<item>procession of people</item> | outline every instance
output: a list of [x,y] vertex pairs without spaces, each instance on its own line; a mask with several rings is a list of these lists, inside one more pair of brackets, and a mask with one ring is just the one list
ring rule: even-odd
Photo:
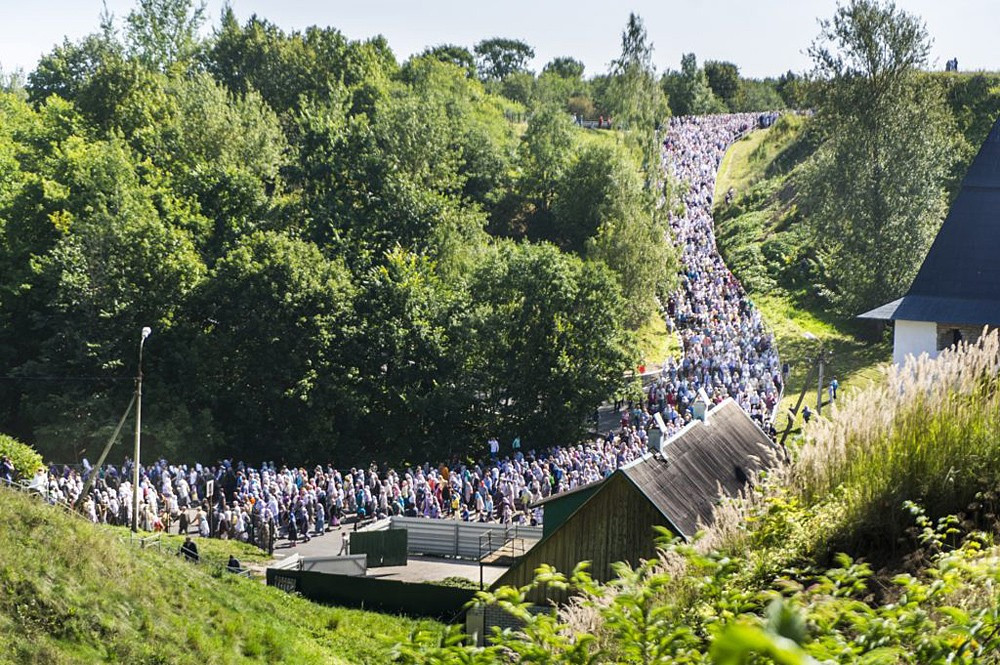
[[[681,251],[681,286],[662,308],[669,326],[682,340],[682,356],[665,359],[657,376],[644,387],[643,398],[620,403],[617,426],[581,444],[522,451],[520,436],[504,446],[492,436],[478,463],[458,460],[394,469],[377,462],[365,468],[340,469],[331,464],[302,468],[269,462],[256,465],[229,459],[213,464],[173,464],[163,459],[140,467],[138,527],[151,531],[159,530],[246,541],[271,550],[279,537],[295,545],[344,524],[396,515],[415,517],[538,524],[542,513],[532,506],[543,498],[602,479],[647,452],[647,431],[659,415],[668,437],[693,419],[693,402],[702,391],[712,403],[732,396],[764,429],[770,427],[773,410],[781,394],[784,377],[772,337],[738,280],[726,267],[716,247],[712,219],[713,190],[719,165],[728,145],[759,122],[753,114],[671,118],[663,143],[663,167],[683,187],[683,213],[670,216],[673,236]],[[40,472],[31,485],[49,499],[78,505],[92,522],[125,525],[133,523],[132,462],[128,460],[121,466],[53,466]],[[80,497],[88,475],[97,474],[87,497]]]

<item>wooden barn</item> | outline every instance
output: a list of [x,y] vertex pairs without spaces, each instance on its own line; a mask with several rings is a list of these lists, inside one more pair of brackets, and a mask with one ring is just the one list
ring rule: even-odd
[[1000,327],[1000,119],[998,119],[966,174],[960,190],[911,287],[902,298],[862,314],[859,318],[894,321],[894,362],[901,365],[909,355],[918,356],[925,353],[933,358],[942,350],[962,340],[972,342],[980,336],[985,326]]
[[[613,563],[623,561],[634,565],[656,555],[654,526],[663,526],[684,539],[690,539],[700,527],[712,523],[714,507],[720,498],[735,496],[755,473],[771,465],[778,457],[778,448],[734,401],[728,399],[708,412],[705,422],[695,420],[663,445],[662,455],[648,455],[621,468],[604,480],[542,501],[544,537],[493,584],[494,588],[505,585],[523,586],[531,582],[538,566],[549,563],[562,572],[570,573],[579,561],[591,561],[590,573],[599,581],[611,579]],[[563,602],[567,595],[551,589],[544,598]],[[532,601],[541,602],[543,594],[536,594]]]

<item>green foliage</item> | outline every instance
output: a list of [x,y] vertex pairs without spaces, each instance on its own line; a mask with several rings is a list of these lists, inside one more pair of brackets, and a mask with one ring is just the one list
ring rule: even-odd
[[[458,46],[435,47],[399,67],[385,40],[350,41],[336,29],[315,27],[287,32],[255,15],[241,24],[226,7],[210,41],[199,39],[202,6],[189,0],[143,0],[119,32],[107,15],[94,35],[53,48],[28,79],[28,104],[16,94],[0,94],[0,358],[12,376],[0,386],[0,424],[60,462],[95,456],[128,399],[135,362],[137,330],[148,324],[155,330],[144,360],[148,401],[144,426],[149,453],[185,460],[219,455],[329,461],[346,464],[442,457],[496,434],[548,419],[560,425],[536,431],[544,443],[576,436],[594,406],[608,394],[613,378],[636,360],[626,332],[673,264],[660,264],[661,276],[641,272],[654,265],[641,245],[651,239],[654,256],[666,239],[654,205],[659,190],[634,172],[632,132],[624,149],[586,157],[612,161],[569,177],[584,145],[616,143],[621,135],[575,128],[566,109],[594,110],[593,87],[572,58],[556,59],[538,79],[524,69],[532,49],[514,40],[485,40],[478,50],[486,85],[472,75],[472,54]],[[471,315],[508,327],[501,311],[517,293],[539,291],[545,269],[507,283],[508,293],[475,291],[502,254],[486,231],[498,236],[557,241],[570,254],[541,260],[570,285],[546,301],[539,334],[554,321],[559,334],[595,357],[596,379],[567,400],[552,385],[576,351],[531,357],[471,339],[496,334]],[[479,387],[509,384],[525,382],[534,393],[498,409]],[[606,338],[576,336],[590,319],[601,322]],[[589,197],[599,210],[570,211],[570,202]],[[562,198],[560,229],[552,221]],[[544,410],[531,400],[554,399]]]
[[555,58],[544,66],[543,70],[543,74],[550,73],[562,78],[575,79],[581,79],[583,75],[585,67],[582,62],[571,57],[564,56]]
[[0,456],[9,458],[13,465],[16,476],[23,478],[31,478],[35,472],[44,467],[42,456],[29,446],[6,434],[0,434]]
[[204,19],[205,6],[204,2],[196,4],[193,0],[137,0],[138,7],[128,14],[126,21],[128,27],[127,36],[129,50],[139,62],[152,69],[165,70],[175,63],[191,59],[199,49],[198,31]]
[[[972,533],[955,548],[924,549],[925,561],[916,572],[876,581],[869,566],[841,554],[832,568],[781,575],[757,588],[747,588],[739,576],[740,566],[720,553],[698,554],[694,549],[674,543],[665,545],[663,561],[670,561],[669,572],[654,562],[632,570],[621,568],[620,577],[605,586],[594,584],[580,567],[569,578],[546,568],[540,569],[533,586],[574,587],[581,596],[567,611],[528,613],[524,589],[503,588],[478,594],[476,605],[496,605],[522,621],[519,631],[495,631],[487,648],[464,647],[457,639],[416,631],[407,644],[397,646],[397,658],[404,663],[431,662],[499,663],[512,654],[521,663],[694,663],[725,665],[751,662],[802,665],[817,663],[954,663],[995,662],[993,651],[1000,645],[1000,624],[993,609],[997,594],[987,587],[979,594],[972,585],[987,585],[998,569],[991,551],[983,551],[984,534]],[[897,602],[871,603],[871,592],[876,584],[885,584]]]
[[523,41],[505,38],[492,38],[480,41],[474,48],[477,61],[479,75],[486,81],[502,81],[512,74],[525,71],[528,61],[534,57],[534,49]]
[[611,272],[601,263],[585,262],[547,245],[501,243],[473,274],[468,288],[471,295],[466,373],[475,392],[484,396],[480,407],[487,417],[504,424],[504,435],[518,435],[533,445],[576,440],[584,423],[573,414],[590,413],[597,402],[620,384],[622,372],[634,356],[632,336],[622,326],[627,305]]
[[[865,386],[880,375],[879,367],[890,357],[890,344],[884,339],[873,343],[870,330],[859,321],[835,315],[822,293],[822,279],[811,238],[797,202],[795,184],[806,163],[821,142],[815,123],[806,117],[788,114],[781,116],[770,129],[753,132],[731,146],[720,167],[714,198],[717,242],[726,263],[746,287],[751,299],[773,331],[783,362],[790,362],[790,373],[778,414],[777,430],[785,429],[787,410],[794,406],[802,388],[809,381],[807,400],[815,400],[815,376],[809,377],[817,342],[803,338],[806,333],[815,337],[833,356],[826,366],[827,376],[836,376],[846,393]],[[731,189],[732,201],[726,202]]]
[[345,89],[352,93],[357,110],[368,109],[384,88],[388,78],[396,69],[396,62],[384,41],[376,39],[365,42],[350,42],[337,29],[310,27],[303,32],[286,33],[266,20],[253,16],[243,26],[239,25],[231,9],[226,9],[206,59],[208,71],[220,82],[237,94],[242,95],[252,88],[280,115],[298,106],[301,98],[324,102],[342,97]]
[[788,105],[777,90],[775,84],[770,80],[759,81],[759,80],[746,79],[741,82],[738,93],[728,106],[731,110],[741,112],[766,111],[776,110],[788,107]]
[[[842,493],[843,532],[837,534],[838,541],[858,552],[862,545],[874,551],[892,549],[904,530],[898,508],[906,499],[918,502],[935,518],[962,511],[976,503],[985,504],[987,513],[992,511],[992,493],[1000,484],[1000,389],[994,363],[998,355],[995,332],[980,344],[943,353],[939,363],[910,363],[906,368],[890,372],[886,385],[872,387],[841,405],[846,410],[851,409],[862,424],[847,424],[842,417],[821,423],[807,435],[793,484],[805,502],[814,504],[835,491]],[[872,419],[876,412],[882,420]]]
[[620,55],[612,64],[602,97],[602,105],[628,134],[637,147],[642,160],[642,167],[647,180],[647,188],[651,191],[658,191],[662,176],[662,168],[660,162],[660,146],[655,132],[669,112],[666,99],[657,83],[656,73],[652,60],[653,50],[642,19],[631,12],[628,22],[622,34],[622,50]]
[[721,112],[725,110],[724,103],[714,94],[704,70],[698,67],[695,54],[689,53],[682,56],[680,72],[669,72],[664,76],[662,84],[669,101],[671,112],[675,115],[701,115]]
[[569,116],[558,108],[548,107],[534,113],[521,140],[519,159],[521,167],[523,188],[527,197],[534,199],[538,208],[545,213],[550,211],[558,184],[568,163],[571,149],[573,145],[572,126]]
[[899,297],[911,282],[944,216],[944,180],[954,160],[955,131],[939,88],[918,77],[915,70],[925,62],[930,48],[926,31],[915,17],[873,0],[856,0],[840,8],[832,21],[824,22],[823,33],[811,50],[819,75],[827,80],[817,117],[823,135],[828,137],[800,181],[802,201],[826,276],[829,297],[843,314],[856,314]]
[[347,268],[339,261],[326,259],[320,250],[309,243],[272,232],[256,232],[220,259],[193,299],[192,307],[205,327],[192,350],[198,360],[193,381],[203,404],[209,405],[233,440],[240,441],[241,453],[257,460],[273,452],[273,441],[284,441],[283,452],[291,458],[304,459],[313,451],[335,449],[339,438],[332,426],[340,394],[336,382],[347,374],[345,346],[353,335],[352,308],[354,291]]
[[678,261],[676,251],[670,241],[669,230],[659,216],[643,187],[640,172],[633,166],[629,169],[627,157],[614,155],[616,149],[596,146],[585,151],[567,173],[555,213],[556,227],[572,248],[582,241],[585,247],[585,255],[605,263],[615,271],[628,303],[628,325],[635,330],[657,308],[656,298],[665,296],[675,284]]
[[[994,332],[978,348],[964,348],[935,364],[927,359],[891,376],[888,384],[856,397],[812,430],[794,465],[776,468],[742,499],[719,507],[715,523],[698,543],[684,544],[660,528],[660,555],[633,568],[620,563],[611,582],[595,584],[582,563],[568,576],[541,565],[533,584],[520,588],[505,587],[477,594],[476,606],[495,605],[521,622],[518,630],[494,630],[487,648],[466,647],[451,639],[417,634],[398,652],[403,662],[503,662],[510,657],[525,663],[784,663],[993,663],[1000,641],[995,580],[1000,571],[993,535],[997,527],[994,489],[981,493],[963,516],[937,510],[959,507],[978,488],[995,488],[999,479],[991,451],[980,465],[978,451],[997,447],[997,374],[1000,340]],[[860,535],[850,550],[874,554],[872,538],[903,550],[878,574],[870,562],[830,550],[847,543],[829,538],[847,531]],[[567,605],[536,613],[529,611],[528,592],[540,588],[571,590],[575,596]],[[883,526],[906,526],[906,532],[859,529],[857,506]],[[936,419],[979,432],[972,438],[927,424]],[[965,453],[938,445],[944,439],[971,442]],[[935,504],[935,510],[898,498],[909,494]],[[985,401],[967,415],[967,399]],[[875,424],[872,415],[888,412],[884,424]],[[908,439],[904,444],[895,440],[900,429]],[[962,401],[958,414],[952,405],[955,396]],[[932,457],[942,465],[923,465]],[[991,531],[975,530],[977,521]]]
[[49,53],[41,58],[35,70],[28,75],[27,89],[30,100],[35,104],[42,102],[50,95],[56,95],[69,100],[78,98],[82,89],[108,59],[121,56],[122,47],[107,33],[89,35],[78,43],[73,43],[66,39]]
[[437,46],[427,48],[421,53],[421,57],[430,57],[441,62],[453,64],[466,70],[468,76],[473,77],[476,75],[476,65],[475,56],[465,47],[452,44],[442,44]]
[[713,93],[717,97],[729,108],[733,110],[736,97],[740,91],[741,83],[738,67],[734,63],[718,61],[706,61],[703,66],[707,82]]

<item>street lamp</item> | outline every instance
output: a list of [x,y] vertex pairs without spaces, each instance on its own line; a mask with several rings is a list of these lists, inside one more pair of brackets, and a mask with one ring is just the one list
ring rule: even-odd
[[145,340],[152,332],[151,327],[143,327],[139,346],[138,363],[136,379],[136,412],[134,446],[133,475],[133,492],[132,521],[131,528],[133,532],[138,532],[139,491],[140,481],[139,463],[140,455],[141,419],[142,375],[142,352]]

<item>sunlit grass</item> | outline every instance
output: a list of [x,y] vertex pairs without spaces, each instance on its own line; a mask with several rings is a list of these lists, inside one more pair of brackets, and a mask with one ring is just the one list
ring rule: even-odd
[[[407,638],[416,626],[440,632],[441,624],[366,612],[321,606],[251,580],[223,572],[218,565],[195,566],[173,554],[132,548],[118,540],[123,530],[97,527],[25,495],[0,488],[0,632],[4,641],[0,663],[84,663],[107,662],[138,663],[375,663],[388,662],[392,645]],[[233,549],[249,560],[252,553],[232,542],[199,542],[209,561],[223,561]]]
[[637,333],[640,352],[640,360],[645,362],[648,367],[659,366],[669,357],[678,357],[682,349],[678,335],[668,331],[664,317],[658,313],[653,313],[639,329]]

